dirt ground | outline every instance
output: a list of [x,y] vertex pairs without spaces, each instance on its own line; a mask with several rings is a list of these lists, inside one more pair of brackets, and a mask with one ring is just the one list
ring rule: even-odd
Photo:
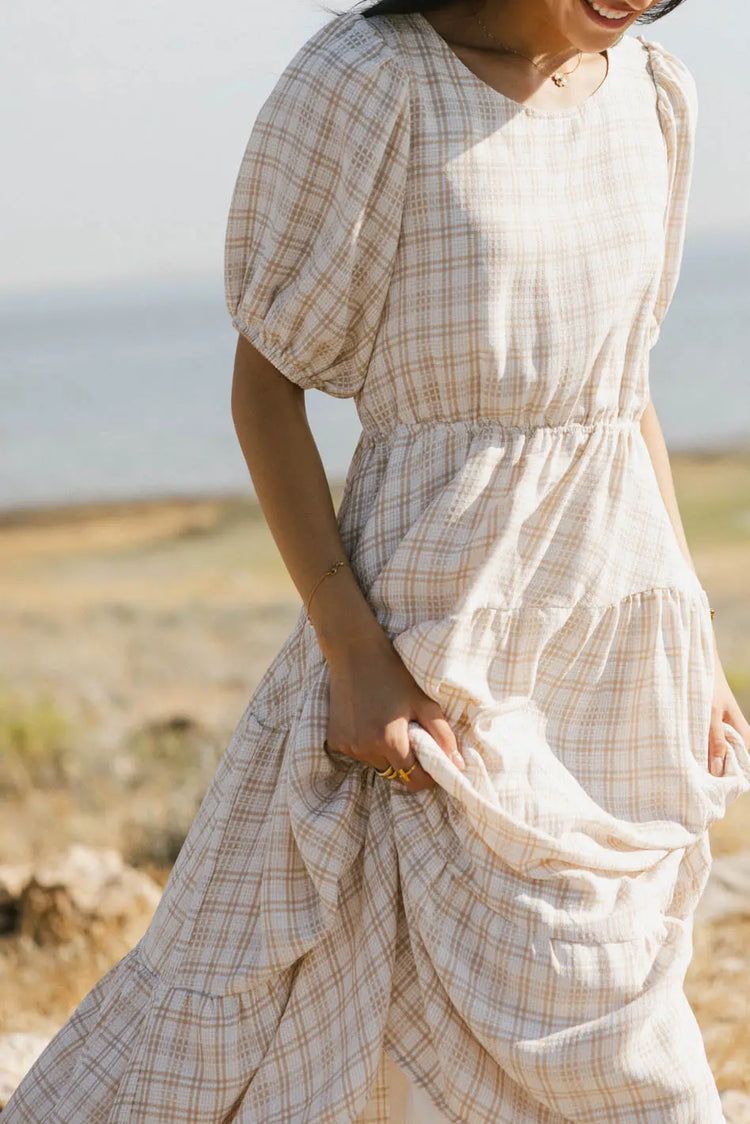
[[[0,516],[0,610],[4,643],[0,647],[0,862],[39,861],[72,841],[115,847],[163,884],[219,759],[257,681],[296,620],[301,604],[257,505],[250,499],[221,498],[94,505]],[[675,482],[696,569],[716,611],[715,625],[723,665],[746,716],[750,714],[750,453],[671,457]],[[746,1045],[746,1012],[750,1007],[750,901],[747,915],[696,926],[694,956],[685,986],[701,1026],[718,1087],[750,1091],[750,1059]],[[65,1019],[86,992],[125,949],[73,945],[63,950],[38,948],[8,935],[0,938],[0,1030],[51,1031]],[[714,855],[750,850],[750,801],[743,797],[710,832]]]

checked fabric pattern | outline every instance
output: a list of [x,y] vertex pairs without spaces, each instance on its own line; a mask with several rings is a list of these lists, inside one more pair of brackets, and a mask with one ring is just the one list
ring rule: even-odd
[[234,326],[296,385],[354,399],[362,426],[338,515],[342,539],[363,591],[413,677],[444,708],[468,763],[460,773],[416,721],[408,727],[415,753],[438,786],[414,797],[324,746],[329,674],[304,610],[251,696],[191,827],[148,932],[90,991],[26,1076],[4,1113],[4,1124],[349,1124],[397,1124],[391,1091],[398,1076],[434,1108],[434,1120],[482,1124],[717,1124],[724,1119],[698,1027],[683,991],[694,910],[711,866],[707,829],[750,784],[750,754],[731,725],[725,776],[713,778],[706,761],[714,656],[707,595],[678,546],[638,422],[649,398],[649,354],[678,283],[698,109],[694,82],[685,64],[658,43],[627,35],[608,51],[608,75],[579,107],[544,110],[517,104],[472,75],[422,14],[366,17],[351,10],[328,21],[291,58],[256,118],[238,172],[226,229],[226,300]]

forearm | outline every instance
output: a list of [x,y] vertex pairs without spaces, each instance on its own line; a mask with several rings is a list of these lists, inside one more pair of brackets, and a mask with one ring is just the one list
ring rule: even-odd
[[[286,379],[240,334],[235,359],[231,403],[233,422],[260,506],[288,572],[304,603],[320,577],[337,559],[346,557],[323,464],[307,419],[303,390]],[[351,644],[380,640],[385,637],[350,567],[341,567],[334,576],[324,579],[314,593],[309,612],[321,649],[327,658],[344,653]]]

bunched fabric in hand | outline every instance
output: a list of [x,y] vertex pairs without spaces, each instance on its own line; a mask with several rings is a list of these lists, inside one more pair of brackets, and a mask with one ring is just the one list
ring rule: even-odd
[[226,297],[234,326],[296,384],[354,400],[362,425],[338,513],[342,539],[357,580],[407,668],[451,722],[468,767],[459,773],[421,725],[408,724],[413,751],[438,785],[411,795],[340,754],[326,753],[329,671],[303,610],[248,702],[181,850],[152,923],[138,945],[98,982],[35,1064],[5,1111],[4,1124],[219,1122],[251,1124],[396,1124],[391,1093],[399,1078],[408,1081],[411,1124],[428,1124],[418,1103],[453,1124],[717,1124],[724,1118],[695,1017],[683,992],[693,914],[711,865],[707,830],[750,785],[750,756],[738,732],[725,722],[729,750],[722,778],[707,771],[714,646],[707,595],[679,547],[638,422],[649,399],[649,355],[678,284],[698,109],[694,82],[685,64],[657,42],[627,35],[608,51],[607,79],[582,105],[554,111],[521,105],[480,81],[418,12],[367,18],[350,10],[319,29],[288,64],[254,124],[231,201],[226,244]]

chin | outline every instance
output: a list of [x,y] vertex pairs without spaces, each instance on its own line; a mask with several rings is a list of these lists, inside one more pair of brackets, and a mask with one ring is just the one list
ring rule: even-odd
[[[640,12],[631,12],[624,21],[618,20],[613,22],[611,27],[598,17],[589,14],[591,11],[586,0],[568,0],[564,7],[565,16],[562,29],[565,36],[575,47],[584,52],[601,51],[614,44],[625,31],[632,26]],[[612,0],[612,8],[624,7],[623,0]]]

